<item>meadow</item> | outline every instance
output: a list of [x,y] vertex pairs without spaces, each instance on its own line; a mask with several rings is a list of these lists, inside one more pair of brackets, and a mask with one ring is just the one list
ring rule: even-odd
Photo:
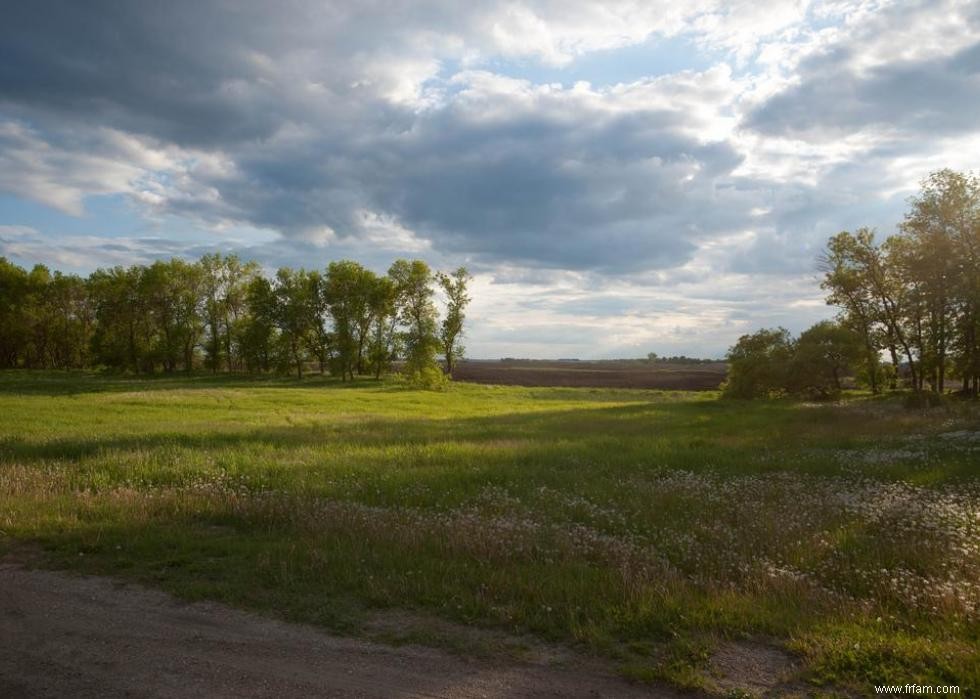
[[[907,411],[900,397],[850,396],[838,403],[721,400],[716,393],[452,384],[446,392],[418,392],[396,382],[264,379],[224,377],[132,378],[82,374],[0,372],[0,551],[30,564],[112,575],[160,587],[186,599],[208,599],[382,640],[456,646],[463,652],[522,652],[522,643],[546,642],[606,660],[631,677],[739,697],[751,691],[720,679],[714,658],[732,643],[779,649],[791,662],[775,693],[869,694],[875,682],[958,685],[965,697],[980,691],[980,416],[976,403],[954,401],[926,411]],[[483,629],[487,635],[460,636],[459,628]]]

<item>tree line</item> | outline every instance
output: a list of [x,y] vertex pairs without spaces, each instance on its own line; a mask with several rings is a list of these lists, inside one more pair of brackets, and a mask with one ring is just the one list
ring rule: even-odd
[[[440,356],[449,374],[464,353],[463,337],[470,276],[463,266],[449,273],[433,271],[423,260],[397,260],[383,276],[351,260],[332,262],[323,270],[281,268],[270,278],[262,274],[257,263],[243,261],[235,255],[207,254],[195,263],[176,258],[151,264],[97,270],[87,277],[51,271],[40,263],[28,271],[0,256],[0,367],[77,369],[101,367],[138,373],[189,371],[202,367],[213,372],[293,372],[301,378],[308,364],[346,380],[368,374],[380,378],[399,360],[414,378],[428,382],[441,380]],[[437,287],[444,293],[445,309],[441,319],[435,301]]]
[[942,394],[952,379],[964,396],[980,395],[980,178],[946,169],[933,172],[923,181],[896,233],[879,241],[875,231],[866,227],[833,235],[819,261],[828,303],[840,309],[836,322],[819,323],[794,340],[784,328],[768,329],[741,337],[729,352],[730,374],[724,389],[727,396],[750,397],[778,393],[829,395],[840,392],[842,376],[853,376],[874,393],[904,385],[917,393]]

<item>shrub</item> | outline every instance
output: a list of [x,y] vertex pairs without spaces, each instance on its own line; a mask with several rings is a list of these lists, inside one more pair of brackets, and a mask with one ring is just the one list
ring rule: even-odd
[[842,389],[842,381],[861,360],[863,353],[860,337],[854,331],[830,321],[822,321],[802,333],[792,347],[792,357],[788,368],[786,389],[791,393],[814,399],[829,399],[838,396]]
[[437,366],[428,366],[409,372],[406,376],[407,382],[414,388],[432,391],[445,391],[449,386],[452,379]]
[[771,396],[783,392],[786,386],[793,345],[789,332],[783,328],[763,329],[751,335],[743,335],[729,351],[727,358],[729,365],[728,378],[722,386],[723,393],[726,397],[747,399]]

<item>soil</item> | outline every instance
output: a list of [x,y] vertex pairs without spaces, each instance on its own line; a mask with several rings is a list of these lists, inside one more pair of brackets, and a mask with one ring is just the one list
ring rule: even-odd
[[434,698],[519,697],[687,697],[667,688],[634,684],[591,667],[587,663],[517,662],[512,659],[474,659],[420,646],[391,647],[377,643],[333,636],[312,627],[286,623],[212,603],[182,603],[164,593],[104,578],[28,569],[17,563],[0,563],[0,697],[423,697]]
[[724,692],[738,690],[752,696],[797,696],[789,691],[795,684],[793,680],[798,668],[794,658],[780,648],[760,642],[728,642],[720,645],[713,654],[710,665],[718,687]]
[[637,388],[671,390],[716,390],[725,378],[727,366],[724,362],[692,364],[654,363],[634,361],[564,361],[518,360],[484,361],[460,361],[453,374],[455,380],[502,385],[613,388]]

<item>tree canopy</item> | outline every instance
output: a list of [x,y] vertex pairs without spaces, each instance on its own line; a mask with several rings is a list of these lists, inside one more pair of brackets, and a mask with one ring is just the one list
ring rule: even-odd
[[729,352],[730,374],[725,389],[726,396],[747,397],[785,393],[830,396],[839,392],[847,375],[876,392],[904,384],[916,392],[944,393],[951,379],[958,381],[961,394],[973,396],[980,394],[980,178],[946,169],[935,172],[923,180],[919,193],[910,199],[910,208],[895,234],[880,241],[875,231],[865,227],[831,236],[819,261],[827,303],[839,309],[837,322],[819,322],[794,341],[784,329],[766,330],[743,336]]
[[[0,367],[51,368],[106,368],[140,373],[204,368],[211,371],[292,372],[301,378],[309,366],[348,379],[368,373],[380,379],[400,358],[410,373],[438,371],[437,358],[444,351],[448,371],[460,357],[468,275],[463,267],[448,274],[433,271],[421,260],[397,260],[386,275],[380,275],[352,260],[332,262],[323,271],[281,268],[270,278],[261,274],[258,264],[215,253],[192,262],[180,259],[97,270],[86,278],[50,271],[40,264],[28,271],[0,257]],[[440,322],[435,285],[445,292],[446,317]]]

